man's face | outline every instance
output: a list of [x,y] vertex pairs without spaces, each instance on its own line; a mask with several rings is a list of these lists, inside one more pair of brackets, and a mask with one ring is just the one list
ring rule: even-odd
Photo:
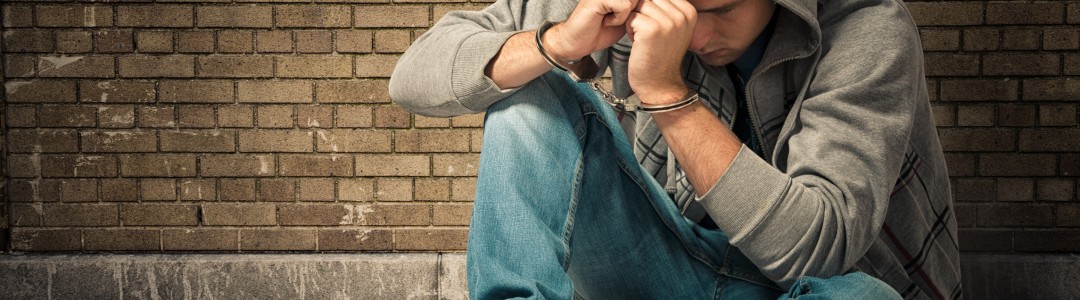
[[763,31],[771,19],[776,4],[771,0],[688,0],[698,11],[698,18],[688,50],[696,54],[708,64],[716,66],[725,65],[732,62],[742,55]]

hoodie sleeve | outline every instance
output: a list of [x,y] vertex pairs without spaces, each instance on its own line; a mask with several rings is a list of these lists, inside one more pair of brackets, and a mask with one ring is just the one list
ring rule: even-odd
[[927,100],[921,51],[917,32],[907,13],[895,1],[885,0],[883,6],[846,12],[841,20],[829,23],[823,19],[821,57],[805,99],[791,110],[798,115],[789,118],[790,138],[777,145],[776,166],[771,165],[744,146],[726,172],[700,200],[721,229],[729,234],[731,241],[769,277],[783,286],[789,286],[802,276],[829,277],[844,273],[860,259],[875,241],[884,221],[890,197],[904,161],[916,102]]
[[543,1],[499,0],[480,11],[451,11],[411,45],[398,61],[389,83],[390,97],[394,102],[415,113],[430,116],[452,116],[482,112],[493,103],[516,91],[516,89],[501,89],[483,73],[486,66],[510,36],[527,28],[537,27],[542,21],[549,19],[554,21],[563,20],[575,5],[567,1]]

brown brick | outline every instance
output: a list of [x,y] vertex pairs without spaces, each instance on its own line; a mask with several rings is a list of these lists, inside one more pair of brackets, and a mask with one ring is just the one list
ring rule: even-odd
[[179,31],[178,36],[177,50],[181,53],[210,53],[214,52],[215,43],[214,32],[209,30],[197,30],[193,31]]
[[221,179],[219,184],[220,188],[219,200],[226,201],[256,201],[256,183],[254,179],[237,179],[227,178],[225,179]]
[[913,2],[906,4],[916,22],[920,26],[949,25],[977,25],[983,23],[983,5],[979,3],[945,2]]
[[450,180],[446,178],[417,178],[415,181],[415,199],[418,201],[445,201],[449,200],[450,192]]
[[274,251],[290,251],[315,250],[316,238],[316,233],[314,229],[241,229],[240,249],[243,251],[255,251],[259,250]]
[[200,57],[198,63],[199,77],[243,78],[273,77],[273,58],[265,56],[237,55],[209,55]]
[[[351,14],[349,6],[335,5],[318,5],[316,6],[277,6],[275,22],[278,27],[305,27],[342,28],[350,26],[350,18]],[[383,18],[391,18],[384,14]],[[358,11],[367,9],[366,8],[358,9]]]
[[161,101],[171,103],[228,103],[233,101],[233,86],[232,82],[224,80],[166,80],[160,82]]
[[472,201],[475,199],[476,183],[476,178],[456,178],[451,181],[451,201]]
[[402,229],[394,231],[395,237],[395,249],[405,251],[433,251],[464,250],[467,242],[468,229]]
[[299,201],[335,201],[335,196],[334,181],[330,178],[304,178],[299,180]]
[[1043,48],[1047,50],[1075,50],[1080,48],[1080,30],[1072,29],[1051,28],[1044,31]]
[[196,173],[196,158],[192,156],[162,155],[139,155],[137,156],[123,156],[120,158],[121,172],[121,176],[128,177],[194,177]]
[[1015,151],[1016,133],[1011,130],[993,129],[941,128],[939,132],[944,151]]
[[1037,195],[1036,199],[1042,201],[1064,201],[1075,200],[1075,185],[1076,181],[1072,179],[1049,178],[1047,179],[1039,179],[1037,183]]
[[97,202],[97,180],[93,179],[73,179],[69,180],[61,180],[61,201],[66,203],[81,202]]
[[43,5],[37,7],[37,25],[41,27],[107,27],[112,26],[112,19],[113,17],[112,8],[107,6],[61,6]]
[[276,217],[276,206],[267,204],[203,204],[202,209],[204,216],[204,225],[209,226],[250,226],[273,225],[277,224]]
[[194,57],[185,55],[152,56],[140,55],[135,55],[131,56],[123,56],[119,57],[119,68],[121,77],[136,78],[167,77],[194,77]]
[[1036,110],[1034,106],[1026,105],[1002,105],[998,107],[999,126],[1025,127],[1034,126],[1036,122]]
[[10,179],[6,185],[11,192],[11,202],[56,202],[60,200],[60,180],[44,179],[24,180]]
[[216,184],[214,179],[189,179],[185,180],[181,180],[179,183],[180,201],[215,200],[216,191],[215,184]]
[[[325,30],[300,30],[302,31],[295,31],[297,51],[299,53],[331,53],[333,50],[332,35],[331,31]],[[351,69],[347,72],[351,73]]]
[[355,21],[355,26],[364,28],[387,27],[430,27],[428,7],[424,5],[399,5],[397,6],[364,6],[356,10]]
[[278,221],[280,225],[287,226],[326,226],[344,224],[350,219],[350,215],[354,213],[352,205],[330,204],[283,204],[278,206]]
[[469,131],[461,129],[448,129],[444,130],[400,130],[395,132],[394,148],[396,152],[468,152],[470,147],[469,142]]
[[978,75],[979,69],[979,55],[969,54],[928,53],[927,53],[924,58],[926,71],[926,76],[973,76]]
[[985,75],[1059,75],[1060,59],[1057,54],[987,54],[984,58],[984,65],[983,67]]
[[360,225],[381,226],[420,226],[431,225],[431,216],[430,205],[402,204],[375,204],[371,205],[356,205],[353,211],[355,217],[352,223]]
[[135,120],[134,107],[130,106],[98,106],[98,123],[100,128],[132,128],[135,124]]
[[373,191],[374,191],[373,185],[374,181],[370,179],[356,178],[349,178],[339,180],[339,200],[344,201],[369,201],[374,199]]
[[176,118],[175,107],[171,106],[142,106],[138,108],[137,120],[140,127],[151,128],[161,128],[176,127]]
[[1064,79],[1025,79],[1023,84],[1024,94],[1024,100],[1055,100],[1076,101],[1080,100],[1080,80],[1074,80],[1068,78]]
[[69,152],[77,152],[77,139],[74,131],[60,130],[10,130],[9,140],[10,144],[9,150],[14,153],[46,153]]
[[37,127],[37,112],[36,106],[26,105],[11,105],[5,108],[9,116],[7,119],[7,126],[12,127]]
[[393,238],[392,231],[388,230],[346,229],[326,229],[318,231],[318,250],[323,251],[384,251],[393,249]]
[[330,81],[321,81],[317,82],[316,97],[320,103],[389,103],[390,101],[388,90],[388,80],[332,80]]
[[239,150],[242,152],[309,152],[313,151],[312,132],[308,131],[290,130],[267,130],[248,130],[239,132]]
[[218,32],[217,47],[217,51],[224,53],[252,53],[254,49],[254,32],[246,30],[223,30]]
[[254,127],[253,107],[248,105],[233,105],[231,106],[223,106],[218,108],[219,120],[219,125],[222,127],[240,127],[249,128]]
[[38,119],[40,127],[94,127],[96,122],[96,108],[87,106],[42,106],[39,110]]
[[1015,234],[1015,251],[1034,251],[1047,252],[1051,251],[1058,252],[1071,252],[1080,251],[1080,231],[1072,230],[1057,229],[1050,231],[1017,231]]
[[214,109],[211,107],[202,107],[178,106],[179,124],[180,128],[204,128],[206,129],[215,127],[215,120]]
[[134,51],[134,46],[132,30],[126,29],[120,29],[116,30],[103,30],[94,32],[95,48],[99,53],[128,53]]
[[140,179],[140,192],[144,201],[173,201],[177,200],[177,191],[176,181],[173,179]]
[[333,123],[333,107],[329,106],[298,106],[296,109],[297,118],[296,116],[297,126],[301,128],[325,128],[332,127]]
[[143,31],[136,33],[136,47],[140,53],[169,53],[173,51],[173,35],[172,31],[158,31]]
[[380,30],[375,32],[375,37],[374,50],[379,53],[402,53],[407,49],[411,42],[410,31],[406,30]]
[[999,30],[995,28],[969,28],[962,31],[964,36],[963,41],[964,45],[963,50],[968,51],[988,51],[999,50],[1002,38]]
[[123,80],[111,80],[109,81],[84,81],[80,83],[79,101],[86,102],[115,103],[137,103],[154,102],[156,94],[154,82]]
[[33,27],[32,11],[33,7],[29,5],[21,5],[17,6],[13,5],[4,5],[2,8],[2,17],[3,21],[2,24],[4,28],[25,27]]
[[1078,115],[1076,106],[1071,104],[1045,104],[1039,106],[1039,122],[1041,126],[1073,126],[1077,125],[1077,117]]
[[467,226],[470,224],[472,209],[472,204],[441,204],[433,206],[433,225],[462,225]]
[[347,78],[352,76],[352,60],[349,56],[337,55],[305,55],[303,56],[282,56],[276,57],[276,72],[277,76],[285,78]]
[[396,55],[382,54],[374,54],[370,55],[364,55],[356,56],[356,77],[390,77],[395,67],[397,62],[400,57]]
[[207,155],[200,158],[200,175],[210,177],[225,177],[242,176],[246,177],[267,176],[274,176],[276,166],[274,157],[270,155],[258,155],[254,156],[244,155]]
[[212,130],[206,130],[202,131],[161,131],[161,151],[166,152],[234,152],[236,149],[234,137],[235,135],[232,131]]
[[358,155],[356,158],[356,176],[426,176],[430,175],[430,158],[425,155]]
[[134,6],[120,6],[116,7],[117,13],[116,25],[120,27],[187,27],[189,28],[194,26],[193,15],[193,10],[191,6],[183,5],[158,5]]
[[61,57],[45,56],[40,58],[38,65],[38,75],[41,77],[71,77],[94,78],[106,78],[114,76],[113,58],[109,56],[91,56]]
[[51,52],[54,50],[53,35],[51,31],[43,30],[21,29],[4,30],[4,52]]
[[238,250],[239,238],[238,230],[234,229],[213,229],[200,228],[196,229],[168,229],[162,231],[162,242],[163,250],[168,251],[172,250],[181,251],[234,251]]
[[41,229],[11,228],[11,246],[13,251],[67,251],[80,250],[82,246],[81,232],[79,230],[63,229]]
[[1051,206],[1020,205],[1005,205],[983,206],[979,207],[977,211],[978,216],[977,225],[981,227],[1045,227],[1053,225],[1053,211]]
[[474,114],[469,114],[456,116],[451,118],[453,127],[460,128],[482,128],[483,126],[485,114],[483,113],[478,113]]
[[85,227],[108,226],[115,226],[119,225],[118,208],[117,204],[44,204],[44,226],[76,226]]
[[56,51],[60,53],[84,53],[91,52],[93,47],[92,36],[90,32],[84,31],[56,31]]
[[296,201],[296,179],[262,179],[259,183],[259,196],[262,201]]
[[370,53],[373,49],[373,32],[369,30],[340,30],[334,32],[336,36],[335,43],[335,48],[338,53]]
[[153,204],[124,204],[122,207],[124,225],[139,226],[191,226],[198,225],[198,205]]
[[350,105],[346,106],[337,106],[337,117],[336,126],[340,128],[368,128],[373,126],[373,111],[371,106],[361,106]]
[[96,251],[152,251],[160,249],[161,232],[157,230],[135,229],[95,229],[93,230],[84,230],[83,235],[85,246],[85,250]]
[[1060,162],[1059,166],[1061,170],[1060,175],[1065,176],[1076,176],[1080,175],[1080,154],[1069,153],[1067,154],[1060,154]]
[[414,128],[450,128],[450,118],[440,117],[429,117],[421,115],[414,115]]
[[960,126],[995,126],[995,106],[979,105],[959,105],[957,108],[957,124]]
[[36,56],[30,55],[9,55],[4,56],[3,73],[8,79],[22,77],[33,77],[35,74]]
[[318,176],[322,177],[335,176],[352,176],[353,164],[352,157],[340,155],[308,155],[283,155],[279,157],[280,161],[279,175],[284,176]]
[[1060,2],[988,2],[986,8],[986,24],[1058,24],[1063,23],[1064,9],[1064,3]]
[[1013,231],[1008,231],[977,229],[965,230],[963,229],[958,232],[959,246],[961,251],[1012,251],[1013,239]]
[[997,201],[1032,201],[1034,198],[1034,181],[1026,178],[999,178],[997,181]]
[[1038,154],[1023,153],[1019,154],[986,154],[980,155],[979,162],[979,175],[984,176],[1055,176],[1055,172],[1056,160],[1054,155],[1046,154]]
[[1026,152],[1074,152],[1080,149],[1080,130],[1074,129],[1059,129],[1042,128],[1038,129],[1025,129],[1020,132],[1020,150]]
[[1064,226],[1071,227],[1076,227],[1080,226],[1080,205],[1072,204],[1065,205],[1060,205],[1056,206],[1057,221],[1056,225],[1060,227]]
[[375,195],[378,201],[409,201],[413,200],[413,180],[408,178],[380,178],[377,183],[377,187]]
[[259,28],[268,28],[272,26],[273,12],[271,6],[261,6],[245,5],[243,6],[201,6],[196,8],[196,15],[198,19],[198,27],[223,27],[236,28],[240,27]]
[[9,219],[12,227],[40,227],[42,223],[43,213],[42,206],[39,204],[13,204],[11,207],[10,215]]
[[274,30],[270,31],[256,31],[256,47],[257,51],[267,53],[287,53],[293,51],[292,33],[287,31],[281,31]]
[[320,130],[316,132],[316,138],[317,150],[320,152],[389,152],[391,148],[391,135],[389,131],[383,130]]
[[920,29],[920,34],[923,50],[928,51],[954,51],[959,49],[960,43],[960,31],[956,30]]
[[1039,36],[1040,31],[1034,29],[1020,28],[1012,28],[1003,30],[1002,44],[1002,48],[1006,50],[1038,50],[1040,45]]
[[257,107],[257,116],[258,126],[261,128],[289,128],[293,127],[293,107],[285,105],[275,105],[271,106],[261,106]]
[[955,211],[957,227],[964,228],[971,227],[975,227],[976,217],[976,210],[977,206],[973,205],[968,205],[963,203],[955,204]]
[[23,102],[49,103],[56,102],[75,102],[76,94],[76,83],[72,81],[39,80],[35,81],[11,81],[5,82],[5,91],[7,95],[6,101],[10,103]]
[[376,106],[374,109],[374,126],[381,128],[409,128],[411,121],[411,114],[403,108],[395,105],[389,106]]
[[9,154],[8,165],[7,163],[8,171],[8,175],[12,177],[22,177],[27,178],[38,177],[40,174],[40,157],[37,155],[21,155]]
[[100,179],[100,193],[101,201],[106,202],[130,202],[137,201],[137,187],[135,179],[117,178],[110,178],[106,179]]
[[433,170],[434,176],[476,176],[479,158],[479,154],[438,154],[433,156]]
[[117,174],[117,159],[114,157],[100,156],[44,156],[41,158],[42,166],[42,177],[115,177]]
[[1064,75],[1080,75],[1080,56],[1072,55],[1065,55],[1064,70]]
[[312,86],[311,82],[305,81],[279,81],[276,80],[272,81],[242,81],[238,83],[239,102],[245,103],[309,103],[313,101],[312,96]]

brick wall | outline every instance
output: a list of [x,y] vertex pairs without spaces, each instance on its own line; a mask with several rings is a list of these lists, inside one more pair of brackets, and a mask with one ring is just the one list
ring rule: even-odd
[[[458,1],[223,1],[154,3],[122,0],[104,3],[3,1],[4,161],[3,211],[0,224],[10,236],[0,235],[9,251],[261,252],[266,251],[458,251],[464,249],[481,139],[481,114],[447,119],[414,116],[389,102],[386,81],[400,53],[448,10],[480,8],[487,4]],[[922,28],[931,95],[952,172],[963,251],[1080,251],[1080,205],[1076,204],[1080,162],[1080,130],[1077,111],[1080,89],[1080,2],[914,2],[908,4]]]

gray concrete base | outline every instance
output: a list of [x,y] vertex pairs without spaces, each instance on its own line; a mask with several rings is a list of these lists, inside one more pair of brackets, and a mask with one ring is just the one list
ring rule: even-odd
[[[257,254],[107,255],[95,254],[73,255],[0,255],[0,299],[467,299],[464,253],[433,254]],[[966,299],[1080,299],[1080,284],[1074,283],[1080,275],[1080,256],[1065,254],[963,254],[962,259]]]

